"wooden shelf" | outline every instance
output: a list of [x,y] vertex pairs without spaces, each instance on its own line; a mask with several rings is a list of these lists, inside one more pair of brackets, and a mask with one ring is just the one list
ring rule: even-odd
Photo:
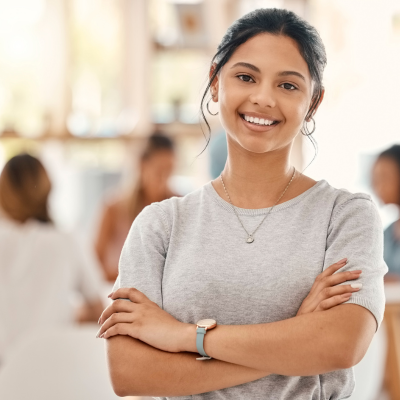
[[[112,137],[91,136],[81,137],[74,136],[66,132],[59,135],[51,135],[49,134],[37,137],[27,137],[19,135],[17,132],[6,132],[0,135],[0,141],[11,140],[36,141],[38,142],[51,140],[68,141],[81,141],[85,142],[106,141],[132,141],[145,139],[146,135],[133,133],[129,135],[124,135]],[[208,130],[205,124],[186,124],[179,122],[172,122],[174,123],[162,124],[157,124],[154,126],[154,130],[159,130],[173,137],[203,137],[203,131],[208,136]]]

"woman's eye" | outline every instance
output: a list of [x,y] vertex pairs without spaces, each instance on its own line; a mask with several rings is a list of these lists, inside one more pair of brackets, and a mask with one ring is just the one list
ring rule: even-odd
[[237,77],[241,80],[245,82],[254,82],[254,80],[248,75],[238,75]]
[[287,90],[296,90],[297,88],[293,85],[289,83],[284,83],[279,86],[282,87]]

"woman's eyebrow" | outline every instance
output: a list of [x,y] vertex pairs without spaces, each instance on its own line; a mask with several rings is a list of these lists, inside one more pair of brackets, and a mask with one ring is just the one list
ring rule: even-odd
[[[244,67],[252,70],[258,73],[260,73],[261,72],[259,68],[252,64],[244,62],[239,62],[235,64],[230,68],[232,69],[236,67]],[[278,76],[288,76],[292,75],[297,76],[303,80],[304,81],[306,81],[305,77],[300,73],[296,71],[283,71],[279,73],[278,72]]]
[[303,80],[304,81],[306,81],[305,77],[300,73],[295,71],[283,71],[279,73],[278,72],[278,76],[288,76],[293,75],[297,76]]
[[230,68],[232,69],[239,66],[251,69],[252,70],[259,73],[261,72],[260,69],[252,64],[244,62],[239,62],[235,64]]

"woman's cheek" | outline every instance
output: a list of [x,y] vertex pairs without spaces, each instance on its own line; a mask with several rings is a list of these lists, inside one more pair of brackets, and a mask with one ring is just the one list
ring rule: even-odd
[[293,102],[293,104],[288,104],[286,113],[287,117],[286,119],[290,124],[293,128],[297,132],[302,128],[304,120],[308,111],[307,105],[305,103],[300,105],[299,106],[298,102]]
[[240,109],[244,104],[248,103],[248,96],[244,88],[235,87],[228,90],[221,90],[220,107],[222,114],[223,112],[223,117],[228,123],[233,122],[237,122],[239,108]]
[[220,102],[219,109],[219,116],[221,124],[226,131],[231,131],[234,127],[234,119],[235,113],[236,112],[232,111],[232,107],[229,103],[229,101],[222,98]]

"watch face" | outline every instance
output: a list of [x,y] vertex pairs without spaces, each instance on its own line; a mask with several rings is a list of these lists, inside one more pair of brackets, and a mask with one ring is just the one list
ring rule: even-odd
[[204,328],[212,329],[213,328],[217,325],[217,322],[215,320],[211,319],[204,319],[197,322],[197,326]]

